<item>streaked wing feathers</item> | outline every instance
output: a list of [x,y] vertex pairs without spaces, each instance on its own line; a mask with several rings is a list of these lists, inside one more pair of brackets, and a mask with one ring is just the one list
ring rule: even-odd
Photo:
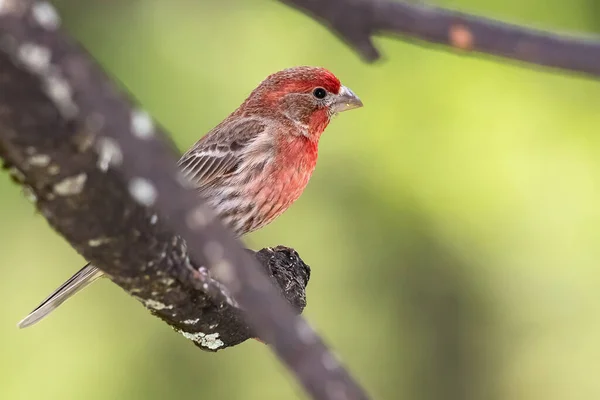
[[208,184],[216,178],[220,176],[229,174],[235,171],[239,160],[238,154],[233,154],[228,151],[228,146],[215,145],[205,149],[199,149],[188,154],[187,157],[181,160],[179,165],[183,173],[200,186]]
[[225,120],[201,139],[187,152],[183,155],[178,164],[183,173],[200,188],[204,187],[218,180],[235,173],[249,144],[265,129],[265,124],[255,119],[242,119],[233,121]]

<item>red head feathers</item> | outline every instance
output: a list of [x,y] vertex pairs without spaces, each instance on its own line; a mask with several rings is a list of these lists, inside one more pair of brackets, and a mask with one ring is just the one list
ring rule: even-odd
[[332,115],[345,110],[362,106],[361,102],[353,92],[341,84],[339,79],[330,71],[321,67],[300,66],[283,70],[268,76],[250,95],[238,111],[248,115],[261,115],[266,117],[286,120],[295,124],[302,134],[313,139],[317,140],[328,124]]
[[302,66],[302,67],[289,68],[275,73],[267,77],[263,83],[268,85],[273,90],[281,92],[310,92],[317,87],[322,87],[331,93],[338,94],[341,84],[338,78],[331,72],[325,68],[317,67]]

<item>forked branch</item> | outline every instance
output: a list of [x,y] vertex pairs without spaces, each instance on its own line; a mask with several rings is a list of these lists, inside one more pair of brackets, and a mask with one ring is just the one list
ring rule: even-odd
[[465,52],[473,52],[491,55],[535,65],[600,77],[600,39],[596,38],[568,35],[539,30],[433,6],[422,2],[411,3],[386,0],[330,0],[326,1],[304,0],[279,0],[284,3],[301,10],[324,24],[359,53],[365,60],[372,61],[379,58],[379,53],[372,41],[373,35],[400,35],[408,40],[413,39],[423,42],[435,43]]

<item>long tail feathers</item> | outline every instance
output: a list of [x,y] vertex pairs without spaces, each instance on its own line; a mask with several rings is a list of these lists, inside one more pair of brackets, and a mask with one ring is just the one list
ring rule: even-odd
[[102,271],[88,263],[80,270],[51,294],[37,307],[28,315],[18,323],[18,328],[26,328],[36,323],[42,319],[68,299],[103,275]]

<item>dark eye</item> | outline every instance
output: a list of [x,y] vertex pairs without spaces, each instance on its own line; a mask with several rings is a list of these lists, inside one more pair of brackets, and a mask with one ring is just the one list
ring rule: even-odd
[[319,87],[315,89],[314,88],[313,95],[318,99],[322,99],[326,97],[327,95],[326,89]]

